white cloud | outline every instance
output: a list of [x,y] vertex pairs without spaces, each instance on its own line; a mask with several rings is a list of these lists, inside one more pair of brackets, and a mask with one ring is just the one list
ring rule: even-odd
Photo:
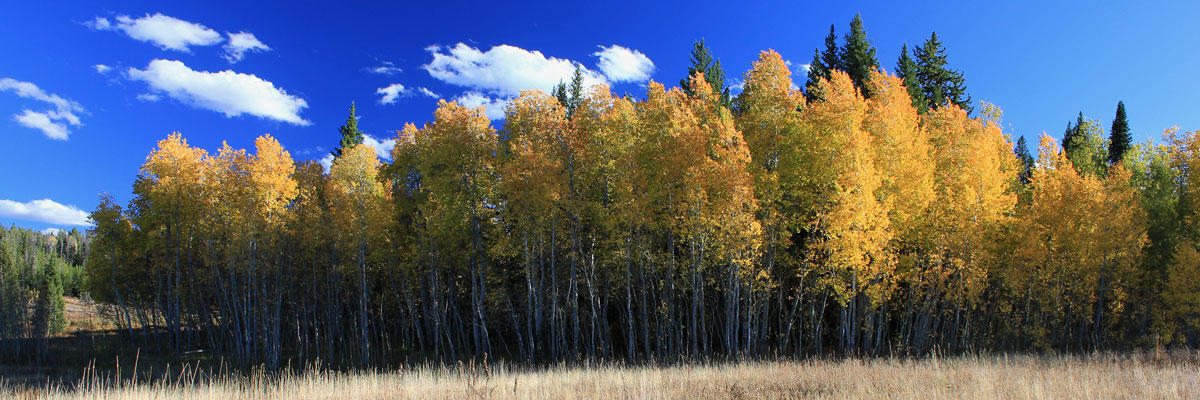
[[25,203],[8,200],[0,199],[0,217],[62,225],[92,226],[89,220],[89,213],[85,212],[74,206],[61,204],[49,199],[35,200]]
[[149,102],[156,102],[161,99],[159,95],[151,93],[143,93],[136,96],[137,99],[142,101]]
[[102,74],[106,74],[112,70],[113,69],[109,66],[104,64],[94,64],[93,67],[97,73]]
[[26,109],[23,113],[14,115],[14,120],[21,125],[26,127],[40,130],[48,138],[58,140],[67,140],[69,132],[65,125],[54,122],[46,113],[36,112]]
[[227,33],[229,39],[227,44],[223,48],[225,51],[224,57],[230,64],[235,63],[241,60],[247,52],[259,52],[272,50],[271,48],[260,41],[251,33],[242,31],[238,33]]
[[325,173],[329,173],[331,169],[332,163],[334,156],[331,154],[325,154],[318,162],[324,169]]
[[99,17],[85,24],[95,30],[103,30],[122,31],[131,38],[141,41],[152,43],[164,49],[188,52],[190,46],[206,46],[218,44],[223,40],[218,32],[200,24],[181,20],[176,18],[157,13],[134,19],[126,15],[120,15],[115,18],[116,24],[111,23],[107,18]]
[[46,228],[40,231],[44,236],[45,235],[57,235],[60,233],[64,232],[64,230],[59,228]]
[[20,81],[9,78],[2,78],[0,82],[0,92],[7,91],[12,91],[20,97],[32,99],[51,104],[55,109],[37,112],[26,109],[23,113],[14,115],[14,120],[23,126],[40,130],[50,139],[66,140],[70,132],[62,121],[73,126],[82,126],[81,120],[76,113],[86,113],[85,109],[77,103],[55,94],[45,92],[33,83]]
[[557,84],[570,82],[577,66],[581,69],[584,87],[612,82],[636,82],[648,80],[654,69],[653,63],[641,52],[616,45],[605,47],[592,55],[600,58],[598,67],[603,73],[591,70],[572,60],[545,56],[540,51],[524,49],[509,45],[499,45],[484,51],[459,42],[453,48],[432,45],[425,48],[434,58],[422,67],[434,78],[447,83],[466,88],[465,92],[455,98],[460,104],[470,107],[484,106],[488,117],[494,120],[503,119],[505,106],[523,90],[536,89],[549,93]]
[[[389,161],[391,160],[391,152],[395,145],[395,138],[388,138],[381,140],[364,133],[364,139],[363,144],[373,148],[378,158]],[[332,153],[326,153],[318,162],[324,169],[327,174],[330,171],[334,157]]]
[[[796,84],[797,80],[801,80],[806,79],[807,75],[811,69],[811,64],[801,64],[796,66],[796,68],[792,70],[793,75],[798,76],[793,81],[791,88],[793,90],[800,90],[800,87]],[[786,65],[790,68],[794,65],[790,62],[785,60]]]
[[394,83],[390,85],[376,90],[376,93],[384,96],[379,101],[380,104],[394,104],[399,97],[417,95],[422,95],[434,98],[438,97],[435,93],[428,89],[423,87],[419,87],[411,89],[407,88],[402,84],[398,83]]
[[377,89],[376,94],[382,94],[383,96],[379,101],[380,104],[393,104],[399,96],[407,92],[407,90],[401,83],[395,83],[385,87]]
[[395,138],[388,138],[380,140],[364,133],[364,141],[363,143],[371,147],[375,150],[377,157],[384,160],[391,160],[391,152],[395,145]]
[[607,78],[613,82],[641,82],[649,80],[650,76],[654,69],[654,64],[648,57],[639,51],[626,48],[615,44],[609,47],[599,46],[601,50],[592,54],[600,58],[597,66]]
[[421,94],[435,99],[439,97],[436,93],[424,87],[419,87],[415,89],[417,92]]
[[485,115],[491,120],[499,120],[504,118],[506,108],[511,99],[491,98],[478,92],[468,91],[454,99],[460,104],[465,107],[472,108],[483,106],[485,109]]
[[391,75],[402,72],[402,69],[398,67],[395,67],[393,62],[387,61],[383,61],[381,65],[366,69],[370,72],[386,75]]
[[[433,60],[422,67],[433,77],[444,82],[501,97],[515,97],[521,90],[538,89],[549,93],[559,82],[569,82],[578,63],[565,59],[544,56],[540,51],[532,51],[508,45],[495,46],[485,52],[462,43],[459,43],[453,47],[443,49],[439,46],[430,46],[425,49],[433,55]],[[599,73],[583,68],[584,85],[589,86],[600,83],[607,83],[607,79]]]
[[65,119],[72,125],[81,125],[80,120],[75,112],[85,112],[84,108],[76,102],[66,99],[56,94],[47,93],[32,83],[28,82],[19,81],[9,78],[0,79],[0,91],[11,90],[21,97],[37,100],[55,105],[55,110],[46,112],[55,119]]
[[89,21],[82,23],[86,26],[94,30],[108,30],[112,29],[111,23],[107,18],[101,17],[96,17],[91,21]]
[[727,81],[726,85],[732,94],[737,94],[743,92],[745,87],[745,81],[737,79],[732,79]]
[[144,81],[154,90],[165,93],[172,98],[189,105],[222,113],[228,118],[245,114],[301,125],[311,124],[299,115],[300,110],[308,106],[304,99],[290,95],[270,82],[249,74],[238,73],[231,70],[217,72],[195,71],[179,61],[155,59],[143,70],[129,68],[127,74],[130,79]]

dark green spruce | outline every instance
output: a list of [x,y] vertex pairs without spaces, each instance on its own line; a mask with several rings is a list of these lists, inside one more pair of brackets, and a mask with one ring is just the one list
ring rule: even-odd
[[911,58],[906,44],[903,44],[901,54],[898,59],[896,69],[898,77],[903,80],[905,86],[911,99],[913,107],[921,114],[925,114],[928,110],[928,103],[923,91],[919,83],[918,78],[917,64]]
[[358,129],[357,122],[356,107],[352,101],[349,114],[344,125],[339,128],[340,138],[338,146],[330,153],[336,158],[340,157],[344,151],[357,145],[363,143],[364,139],[363,132]]
[[841,53],[841,65],[864,97],[870,97],[870,92],[867,84],[873,71],[879,71],[879,65],[875,49],[867,38],[861,15],[856,15],[850,23],[850,32],[845,35],[845,45]]
[[968,112],[972,111],[970,95],[966,93],[965,79],[960,71],[949,69],[945,50],[935,31],[923,45],[917,47],[914,51],[917,67],[917,77],[929,105],[934,108],[953,103]]
[[1123,101],[1119,101],[1117,107],[1116,113],[1111,127],[1110,136],[1109,151],[1110,163],[1115,164],[1120,163],[1127,152],[1131,147],[1131,143],[1132,139],[1126,115],[1125,107]]
[[732,108],[732,104],[729,89],[725,84],[725,75],[719,59],[714,58],[710,50],[703,39],[695,42],[691,54],[691,62],[687,74],[680,82],[680,86],[690,97],[695,95],[690,82],[690,77],[697,72],[702,72],[711,89],[720,96],[720,103],[728,108]]

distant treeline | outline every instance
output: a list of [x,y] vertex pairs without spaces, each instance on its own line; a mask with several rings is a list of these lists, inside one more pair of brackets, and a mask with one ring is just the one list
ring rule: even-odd
[[87,286],[84,267],[91,239],[76,229],[70,231],[54,230],[39,232],[21,228],[0,226],[0,361],[39,361],[48,356],[44,340],[49,336],[63,331],[65,324],[62,295],[81,296],[86,294]]
[[971,112],[962,74],[949,69],[936,35],[917,49],[915,61],[904,50],[895,75],[882,71],[857,17],[843,46],[832,33],[800,90],[780,54],[765,50],[744,77],[742,92],[730,96],[719,66],[702,43],[697,44],[689,77],[673,90],[652,82],[642,100],[614,96],[606,86],[584,88],[579,77],[548,94],[529,90],[508,104],[502,128],[496,131],[482,110],[440,101],[432,122],[397,131],[389,164],[363,143],[352,110],[328,173],[316,162],[297,163],[270,135],[258,138],[253,153],[225,146],[212,155],[175,134],[160,142],[144,164],[126,208],[104,196],[95,212],[86,280],[94,297],[118,305],[117,325],[168,353],[206,349],[248,364],[314,360],[351,366],[492,356],[535,361],[595,359],[660,360],[712,357],[836,354],[919,354],[931,351],[1128,349],[1147,345],[1200,345],[1199,175],[1200,134],[1167,131],[1164,144],[1129,145],[1123,104],[1110,140],[1097,122],[1081,116],[1069,125],[1063,147],[1043,135],[1036,156],[1001,130],[1000,109],[984,102]]

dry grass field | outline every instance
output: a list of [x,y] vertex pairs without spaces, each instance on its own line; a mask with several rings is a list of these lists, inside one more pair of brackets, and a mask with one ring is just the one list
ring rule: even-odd
[[967,399],[1149,399],[1200,398],[1200,357],[1193,353],[1069,356],[972,356],[948,358],[790,361],[656,367],[570,367],[535,370],[467,364],[452,368],[414,368],[391,371],[347,373],[311,371],[277,377],[262,373],[238,377],[212,377],[202,372],[184,370],[173,374],[177,381],[160,380],[151,384],[90,377],[74,385],[45,385],[23,386],[0,383],[0,397],[23,399],[105,398],[110,399],[342,399],[351,398],[374,399],[677,399],[705,398],[726,399],[802,398]]

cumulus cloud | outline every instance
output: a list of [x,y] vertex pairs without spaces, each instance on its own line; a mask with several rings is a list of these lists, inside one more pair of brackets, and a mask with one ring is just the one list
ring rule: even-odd
[[29,202],[23,203],[10,200],[0,199],[0,217],[4,217],[23,220],[61,225],[91,226],[88,213],[74,206],[61,204],[49,199],[34,200]]
[[643,82],[649,80],[650,76],[654,69],[654,64],[647,56],[639,51],[620,46],[615,44],[609,47],[599,46],[601,50],[593,53],[593,56],[599,57],[598,68],[611,82]]
[[[570,81],[578,63],[565,59],[545,56],[539,51],[531,51],[509,45],[495,46],[485,52],[465,44],[459,43],[452,47],[431,46],[426,49],[433,57],[432,61],[422,67],[433,77],[444,82],[500,97],[512,97],[518,95],[521,90],[534,89],[550,92],[557,83]],[[585,86],[608,82],[601,74],[581,66]]]
[[364,141],[363,143],[371,147],[375,150],[377,156],[381,159],[391,161],[391,152],[395,145],[395,138],[386,138],[381,140],[366,134],[364,134]]
[[[381,140],[365,133],[363,135],[364,139],[363,144],[373,148],[377,157],[383,160],[391,161],[391,152],[395,145],[395,138],[386,138]],[[331,153],[326,153],[318,162],[324,169],[327,174],[330,171],[334,157]]]
[[299,116],[299,112],[308,105],[304,99],[290,95],[270,82],[251,74],[238,73],[231,70],[211,72],[193,70],[180,61],[155,59],[143,70],[130,67],[126,73],[130,80],[145,81],[153,91],[164,93],[174,99],[191,106],[223,113],[227,118],[245,114],[300,125],[307,125],[311,123]]
[[393,104],[400,95],[406,93],[406,89],[401,83],[395,83],[385,87],[377,89],[376,94],[382,94],[383,96],[379,101],[380,104]]
[[468,91],[454,99],[461,105],[465,107],[472,108],[483,106],[485,110],[485,115],[491,120],[499,120],[505,118],[505,111],[508,104],[512,99],[508,98],[492,98],[475,91]]
[[331,154],[327,154],[321,158],[318,162],[323,168],[326,173],[329,173],[331,169],[332,163],[334,156]]
[[190,46],[206,46],[218,44],[223,40],[219,33],[201,24],[186,21],[157,13],[153,15],[148,14],[140,18],[133,18],[126,15],[117,16],[114,23],[103,17],[98,17],[84,24],[95,30],[119,31],[136,40],[152,43],[165,50],[172,50],[190,52]]
[[228,42],[223,48],[225,51],[224,57],[230,64],[239,62],[247,52],[260,52],[273,50],[271,48],[260,41],[251,33],[242,31],[238,33],[227,33],[228,37]]
[[26,109],[23,113],[14,115],[14,120],[21,125],[30,128],[39,130],[48,138],[58,140],[68,140],[69,131],[65,125],[53,121],[47,113],[36,112]]
[[385,75],[391,75],[402,72],[401,68],[395,66],[393,62],[387,61],[383,61],[379,66],[367,68],[369,72]]
[[57,228],[46,228],[40,231],[44,236],[45,235],[57,235],[60,233],[64,232],[64,230]]
[[93,65],[93,67],[96,72],[100,74],[106,74],[112,70],[113,69],[109,66],[104,64],[97,64]]
[[438,96],[428,88],[420,87],[410,89],[399,83],[394,83],[390,85],[376,90],[376,93],[383,95],[379,102],[381,104],[394,104],[399,97],[417,95],[421,95],[435,98]]
[[23,126],[40,130],[48,138],[60,140],[66,140],[69,134],[66,124],[74,126],[82,126],[81,120],[76,113],[86,113],[85,109],[77,103],[56,94],[46,92],[33,83],[20,81],[9,78],[2,78],[0,82],[0,92],[11,91],[21,97],[48,103],[55,108],[41,112],[36,112],[26,109],[20,114],[14,115],[14,120]]

